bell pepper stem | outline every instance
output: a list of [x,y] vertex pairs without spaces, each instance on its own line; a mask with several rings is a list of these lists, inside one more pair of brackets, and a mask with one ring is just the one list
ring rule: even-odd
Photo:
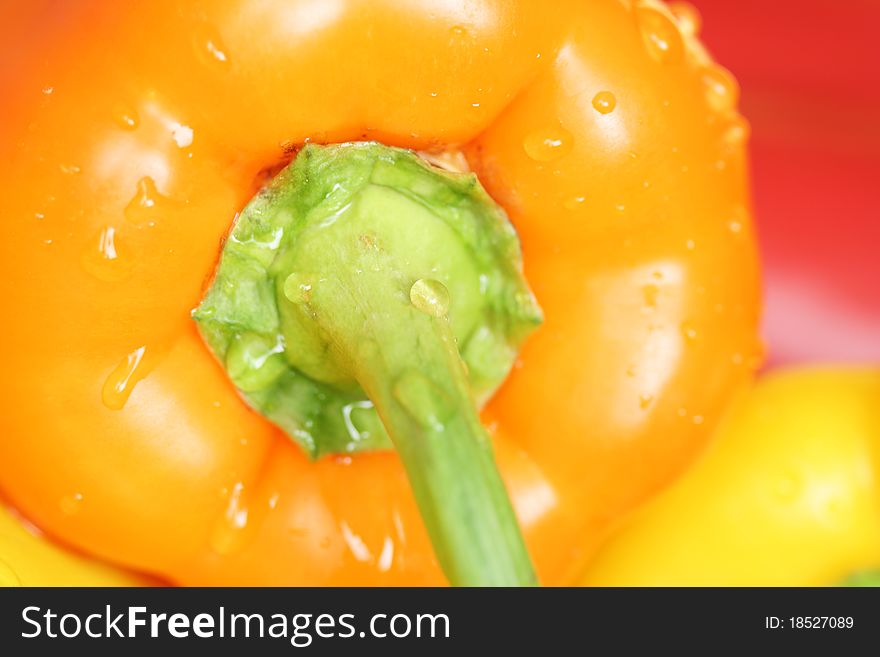
[[[395,447],[401,458],[440,564],[453,586],[534,586],[536,578],[510,501],[493,457],[491,442],[479,419],[478,407],[501,382],[514,362],[517,346],[540,321],[540,311],[523,278],[517,238],[505,215],[471,175],[446,173],[428,166],[411,152],[370,143],[307,147],[243,211],[227,240],[215,280],[195,315],[202,333],[247,401],[286,431],[315,458],[331,453]],[[344,411],[355,405],[361,410],[358,421]]]
[[[466,372],[446,315],[434,316],[401,306],[399,313],[364,312],[369,340],[359,344],[355,369],[357,380],[373,402],[401,458],[440,564],[452,585],[475,586],[532,586],[537,582],[510,500],[496,465],[489,436],[480,421],[470,391]],[[408,353],[387,346],[397,342],[402,324],[408,327],[417,351]]]

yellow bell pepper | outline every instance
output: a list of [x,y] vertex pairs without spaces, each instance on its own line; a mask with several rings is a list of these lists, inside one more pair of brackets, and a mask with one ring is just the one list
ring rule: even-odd
[[831,585],[844,582],[851,575],[880,567],[880,369],[825,370],[813,369],[770,374],[735,406],[720,427],[714,443],[694,466],[674,484],[634,514],[600,552],[581,579],[584,585],[729,585],[786,586]]

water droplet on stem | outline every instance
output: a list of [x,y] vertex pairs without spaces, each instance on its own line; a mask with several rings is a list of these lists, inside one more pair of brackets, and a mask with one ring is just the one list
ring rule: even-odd
[[283,286],[283,292],[286,298],[291,302],[297,304],[303,304],[308,303],[311,299],[313,291],[313,287],[312,278],[299,273],[291,273],[285,280]]
[[441,282],[434,279],[419,279],[414,283],[410,289],[409,297],[412,304],[415,308],[424,313],[434,317],[442,317],[446,315],[448,311],[450,302],[450,298],[448,290]]

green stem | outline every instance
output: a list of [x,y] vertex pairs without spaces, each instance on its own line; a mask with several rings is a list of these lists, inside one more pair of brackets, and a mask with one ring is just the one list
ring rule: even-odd
[[434,326],[428,330],[419,355],[431,377],[411,369],[411,365],[389,361],[381,351],[359,370],[358,380],[376,406],[406,469],[415,496],[441,566],[453,585],[482,586],[534,586],[537,581],[512,507],[495,462],[489,437],[479,419],[468,390],[465,372],[445,319],[433,321]]
[[351,354],[356,379],[373,402],[401,458],[438,559],[451,584],[459,586],[535,586],[537,582],[514,512],[494,459],[491,442],[476,411],[463,361],[459,354],[442,300],[434,303],[417,289],[426,287],[426,280],[416,281],[410,293],[425,310],[378,293],[376,284],[364,285],[362,278],[352,277],[346,281],[352,305],[338,309],[348,316],[339,323],[347,326],[355,315],[365,330],[357,337],[334,329],[334,312],[322,307],[316,314],[335,344]]
[[518,240],[503,211],[486,194],[473,175],[445,173],[427,166],[412,153],[375,144],[353,144],[325,147],[310,146],[243,210],[226,243],[214,282],[195,314],[203,337],[226,366],[228,374],[250,404],[283,429],[315,459],[323,454],[395,447],[401,457],[440,564],[452,585],[501,586],[536,585],[536,578],[509,499],[494,460],[490,440],[479,419],[478,407],[506,377],[521,342],[540,322],[540,312],[522,276]]

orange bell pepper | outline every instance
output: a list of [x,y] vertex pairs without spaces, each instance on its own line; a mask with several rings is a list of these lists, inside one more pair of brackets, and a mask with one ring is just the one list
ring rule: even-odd
[[686,11],[677,18],[658,2],[564,1],[549,8],[539,1],[425,2],[299,0],[117,3],[95,1],[59,6],[36,2],[9,7],[1,24],[5,87],[0,193],[0,290],[7,308],[0,326],[0,357],[8,374],[0,383],[0,486],[25,517],[91,554],[183,584],[437,584],[443,580],[399,458],[393,451],[328,456],[313,462],[271,423],[248,408],[201,338],[189,314],[201,301],[234,217],[301,144],[372,140],[420,151],[457,149],[492,197],[505,208],[521,238],[526,277],[544,313],[544,324],[527,340],[508,379],[481,414],[540,580],[548,585],[571,581],[613,520],[670,481],[700,450],[729,400],[759,364],[757,263],[748,200],[744,142],[747,125],[737,112],[737,82],[705,54]]
[[151,584],[148,580],[74,553],[64,550],[22,523],[9,509],[0,504],[0,587],[35,586],[142,586]]

